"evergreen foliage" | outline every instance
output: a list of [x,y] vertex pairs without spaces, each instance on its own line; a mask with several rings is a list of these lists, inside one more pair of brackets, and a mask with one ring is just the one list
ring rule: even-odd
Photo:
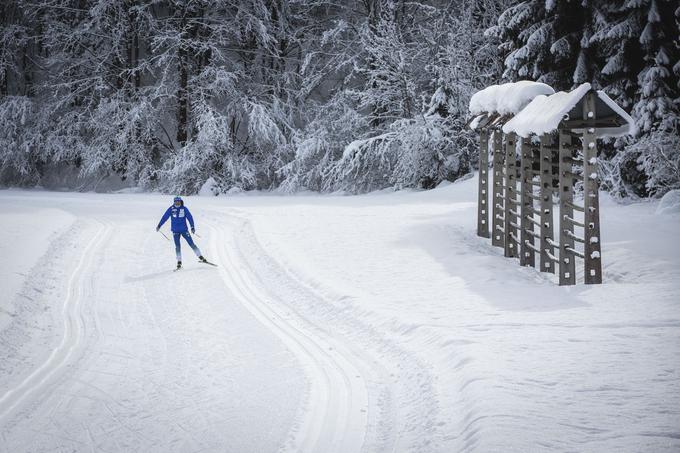
[[408,2],[399,0],[352,0],[348,2],[276,0],[165,0],[150,2],[126,0],[6,0],[0,7],[0,183],[7,185],[43,184],[53,172],[76,170],[83,179],[113,175],[144,188],[195,194],[209,179],[215,193],[233,188],[362,192],[387,187],[430,187],[463,176],[476,163],[474,138],[464,127],[470,95],[485,86],[500,81],[539,80],[563,91],[583,82],[593,82],[633,114],[641,130],[638,137],[614,142],[605,150],[604,183],[610,190],[623,195],[659,195],[679,185],[680,42],[678,37],[680,9],[673,0],[428,0]]
[[[0,60],[1,182],[5,184],[38,185],[52,172],[75,167],[83,178],[114,175],[142,186],[181,193],[196,193],[210,177],[215,191],[264,188],[364,191],[390,186],[431,186],[445,179],[453,180],[469,170],[467,133],[445,128],[461,126],[469,94],[498,76],[496,49],[480,32],[494,22],[502,5],[490,0],[453,2],[368,0],[344,2],[276,0],[220,1],[208,0],[167,0],[148,2],[132,0],[9,0],[3,3]],[[367,147],[362,168],[358,174],[346,148],[360,142],[378,143],[383,135],[391,138],[391,164],[384,169],[375,163],[385,159],[384,148]],[[433,92],[446,93],[450,103],[425,118]],[[365,175],[369,168],[380,168],[384,175]]]
[[668,190],[680,187],[680,101],[680,67],[678,63],[680,56],[680,9],[673,0],[546,0],[528,0],[518,2],[503,12],[495,25],[487,29],[487,34],[501,40],[499,48],[505,57],[504,78],[509,81],[528,79],[544,82],[559,90],[568,90],[586,81],[608,93],[615,101],[631,112],[638,126],[638,136],[617,141],[604,148],[607,160],[603,166],[604,185],[617,194],[639,196],[662,195]]

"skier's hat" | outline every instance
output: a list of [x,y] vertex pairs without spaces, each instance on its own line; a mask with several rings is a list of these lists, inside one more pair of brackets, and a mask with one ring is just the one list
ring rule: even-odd
[[183,200],[180,196],[176,196],[175,198],[174,196],[173,203],[180,202],[182,204],[183,204]]

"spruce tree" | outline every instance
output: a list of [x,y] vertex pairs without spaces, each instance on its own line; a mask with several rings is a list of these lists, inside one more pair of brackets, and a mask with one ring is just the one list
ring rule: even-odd
[[597,74],[597,51],[592,44],[591,38],[595,33],[595,24],[600,19],[600,0],[585,0],[578,2],[563,0],[527,0],[507,9],[498,19],[498,23],[487,31],[487,35],[500,39],[501,43],[499,49],[506,54],[504,79],[511,81],[527,79],[546,83],[558,90],[566,90],[585,82],[592,82]]

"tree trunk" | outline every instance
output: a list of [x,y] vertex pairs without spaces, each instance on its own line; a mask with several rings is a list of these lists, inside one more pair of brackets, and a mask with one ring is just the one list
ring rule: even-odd
[[177,141],[183,146],[185,146],[188,136],[187,130],[188,128],[188,112],[187,87],[188,83],[187,52],[184,45],[180,45],[178,52],[179,70],[179,87],[177,95],[178,99],[178,112],[177,117],[178,121],[177,128]]

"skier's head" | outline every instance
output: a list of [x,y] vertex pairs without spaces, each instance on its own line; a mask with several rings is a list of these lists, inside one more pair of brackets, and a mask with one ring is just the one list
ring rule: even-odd
[[173,199],[174,206],[178,207],[183,206],[183,201],[181,197],[177,196]]

